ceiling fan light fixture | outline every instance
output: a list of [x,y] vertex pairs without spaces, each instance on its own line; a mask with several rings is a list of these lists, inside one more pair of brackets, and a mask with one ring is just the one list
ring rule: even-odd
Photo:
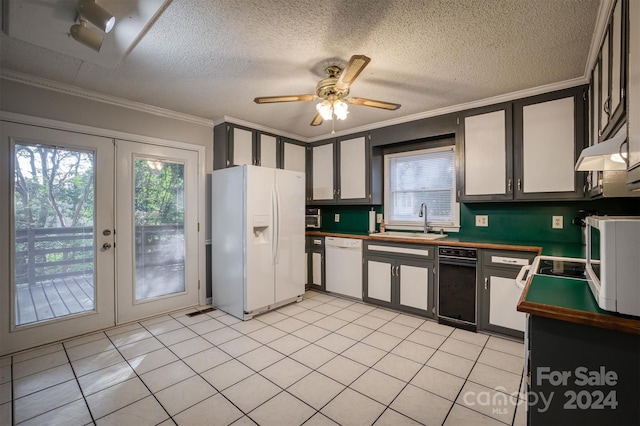
[[319,114],[320,114],[323,120],[332,120],[333,117],[332,102],[328,101],[329,100],[324,100],[324,101],[316,105],[316,109]]
[[93,0],[78,0],[77,7],[78,13],[85,19],[106,33],[108,33],[113,29],[116,20],[115,16],[99,5]]
[[70,34],[75,40],[96,51],[100,51],[104,38],[100,35],[88,28],[87,28],[85,19],[81,19],[79,23],[72,25],[70,29]]
[[348,104],[342,100],[336,100],[333,104],[333,111],[337,119],[341,120],[345,120],[346,119],[349,112],[348,109]]

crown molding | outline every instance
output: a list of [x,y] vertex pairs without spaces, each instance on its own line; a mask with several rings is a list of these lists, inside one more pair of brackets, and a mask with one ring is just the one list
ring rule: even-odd
[[[336,137],[373,130],[381,128],[448,114],[490,105],[506,102],[555,91],[569,88],[589,83],[588,79],[584,76],[576,78],[549,84],[483,99],[466,103],[424,112],[375,123],[337,132],[330,137]],[[326,139],[326,135],[309,138],[305,142],[311,142]]]
[[213,121],[199,117],[141,103],[114,96],[108,95],[102,93],[81,88],[67,84],[26,74],[11,70],[0,68],[0,78],[54,91],[75,96],[130,109],[158,116],[178,120],[209,127],[213,127]]
[[585,66],[584,74],[588,81],[590,79],[591,71],[595,65],[606,30],[614,5],[614,0],[601,0],[592,37],[590,48]]
[[247,127],[257,130],[262,132],[275,134],[279,136],[288,138],[303,142],[308,142],[312,141],[309,138],[298,135],[280,130],[264,126],[244,120],[235,118],[230,116],[224,116],[215,120],[214,121],[214,126],[225,122]]

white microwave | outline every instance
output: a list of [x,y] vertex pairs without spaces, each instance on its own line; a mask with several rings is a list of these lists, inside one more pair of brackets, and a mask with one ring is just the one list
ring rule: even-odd
[[640,316],[640,216],[588,216],[586,220],[586,234],[587,238],[586,255],[586,275],[591,290],[600,308],[604,310],[635,316]]

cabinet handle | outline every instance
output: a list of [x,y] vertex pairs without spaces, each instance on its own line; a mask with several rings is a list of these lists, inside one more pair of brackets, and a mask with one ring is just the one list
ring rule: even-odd
[[510,179],[508,179],[507,186],[507,193],[510,193],[512,188],[512,180]]
[[517,183],[517,190],[520,191],[521,191],[521,180],[522,179],[518,178]]
[[487,290],[488,288],[488,277],[485,277],[484,280],[484,289]]
[[339,197],[340,193],[340,189],[337,190],[337,194]]
[[230,166],[230,160],[228,160],[227,159],[226,164],[227,167]]
[[610,101],[611,101],[610,97],[608,97],[603,106],[603,109],[607,116],[610,116]]

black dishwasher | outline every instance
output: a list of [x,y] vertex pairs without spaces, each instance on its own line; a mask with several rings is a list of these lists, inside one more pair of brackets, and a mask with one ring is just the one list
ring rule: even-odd
[[476,288],[477,250],[473,248],[453,247],[440,246],[438,259],[438,321],[442,323],[469,330],[476,331]]

